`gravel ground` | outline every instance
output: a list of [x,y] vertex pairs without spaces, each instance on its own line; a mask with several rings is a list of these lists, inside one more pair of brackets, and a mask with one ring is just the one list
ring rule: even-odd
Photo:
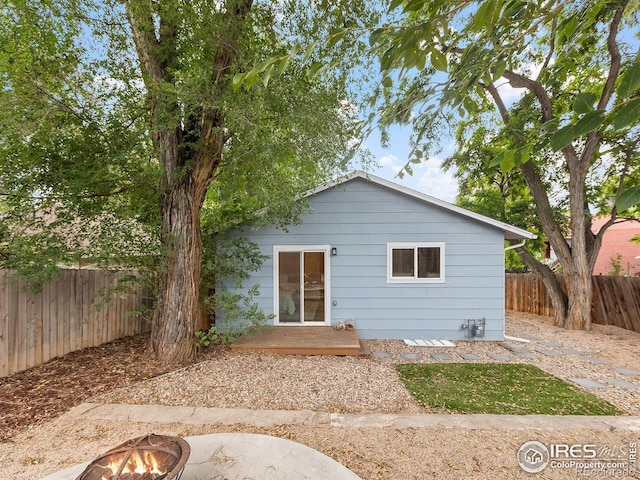
[[[456,362],[464,361],[459,353],[471,353],[482,357],[478,362],[496,362],[489,354],[508,354],[512,363],[530,363],[559,378],[586,378],[606,384],[606,388],[590,390],[596,395],[614,404],[629,414],[640,415],[640,388],[626,389],[607,384],[606,380],[617,379],[640,383],[640,378],[617,373],[612,366],[640,369],[640,334],[609,326],[595,325],[593,330],[588,332],[569,331],[553,326],[549,318],[520,314],[507,316],[507,334],[538,339],[528,343],[509,341],[532,353],[541,350],[551,350],[562,354],[556,358],[537,353],[534,359],[521,359],[496,342],[457,342],[456,348],[436,348],[410,347],[399,341],[367,341],[369,353],[383,352],[391,358],[376,358],[374,354],[367,358],[320,356],[288,356],[230,352],[197,365],[97,397],[96,401],[111,403],[294,410],[303,408],[322,412],[361,413],[381,412],[426,413],[430,411],[418,405],[399,380],[394,368],[396,364],[408,362],[400,354],[414,353],[420,356],[416,363],[435,363],[432,353],[449,353]],[[566,354],[559,348],[570,348],[582,354]],[[592,363],[593,358],[609,362],[602,365]],[[563,347],[550,347],[544,344],[556,343]]]
[[[620,379],[640,384],[640,378],[618,374],[610,367],[617,366],[638,370],[640,363],[640,335],[613,327],[596,325],[591,332],[566,331],[552,326],[549,318],[511,313],[507,318],[508,335],[536,337],[540,340],[518,344],[532,352],[541,348],[557,350],[561,347],[546,347],[540,342],[555,342],[584,354],[564,354],[559,357],[536,356],[535,360],[518,359],[508,350],[494,342],[458,342],[455,349],[410,348],[398,341],[367,341],[368,351],[389,353],[391,358],[307,357],[227,352],[208,361],[96,397],[99,402],[266,409],[284,409],[350,413],[430,413],[417,404],[400,383],[393,368],[396,363],[407,363],[400,354],[413,353],[420,355],[420,362],[432,362],[431,353],[450,353],[456,361],[461,361],[460,353],[476,353],[485,361],[494,361],[488,354],[507,354],[515,361],[532,363],[561,378],[584,377],[603,382],[607,379]],[[499,429],[466,430],[450,428],[352,428],[332,427],[328,424],[306,425],[283,425],[267,428],[238,425],[232,427],[219,425],[190,426],[170,423],[100,422],[95,421],[71,422],[64,417],[36,426],[0,445],[0,478],[23,480],[36,479],[53,472],[90,459],[127,439],[150,432],[182,436],[234,431],[270,434],[303,443],[338,460],[364,479],[489,479],[534,478],[555,479],[578,478],[569,470],[548,468],[539,475],[526,474],[516,463],[516,451],[525,441],[538,440],[544,443],[594,443],[610,450],[628,449],[631,442],[638,442],[639,432],[605,432],[596,430],[526,431]],[[631,414],[640,414],[640,389],[624,389],[609,385],[592,392]],[[610,365],[595,365],[586,358],[599,358]]]

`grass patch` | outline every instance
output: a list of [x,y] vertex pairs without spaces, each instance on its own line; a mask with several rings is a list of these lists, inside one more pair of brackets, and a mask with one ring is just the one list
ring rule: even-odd
[[560,379],[544,372],[535,366],[524,364],[483,364],[442,363],[438,364],[405,364],[397,366],[397,370],[404,384],[421,405],[458,413],[515,414],[587,415],[616,415],[625,413],[611,404]]

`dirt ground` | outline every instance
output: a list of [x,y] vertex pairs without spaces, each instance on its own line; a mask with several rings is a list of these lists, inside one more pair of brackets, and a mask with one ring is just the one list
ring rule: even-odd
[[[89,348],[59,357],[39,366],[0,379],[0,443],[9,441],[11,437],[19,432],[55,418],[77,405],[94,396],[175,370],[177,366],[163,367],[151,357],[145,353],[149,335],[139,335],[125,338],[96,347]],[[216,356],[225,347],[220,347],[199,353],[195,363]]]
[[[640,439],[640,432],[620,431],[604,431],[598,428],[569,430],[462,429],[453,427],[421,428],[356,428],[334,427],[329,424],[301,425],[280,425],[264,428],[247,425],[186,425],[165,421],[156,423],[101,421],[72,422],[60,416],[72,407],[96,397],[111,398],[118,395],[118,389],[152,378],[142,384],[151,390],[178,378],[183,388],[190,371],[192,385],[205,384],[206,389],[230,387],[221,383],[207,384],[202,374],[211,365],[218,365],[216,372],[218,379],[232,376],[224,371],[229,352],[223,346],[201,354],[197,361],[212,360],[159,378],[154,378],[172,369],[162,368],[145,354],[146,337],[139,336],[71,354],[38,367],[0,380],[0,479],[35,480],[54,472],[91,459],[127,439],[150,433],[186,436],[223,432],[251,432],[277,436],[305,444],[339,461],[365,480],[402,479],[553,479],[584,478],[573,469],[549,468],[536,475],[527,474],[517,465],[516,452],[523,443],[534,439],[546,444],[595,444],[602,455],[627,454]],[[640,335],[608,326],[595,326],[591,332],[570,332],[552,326],[550,319],[530,315],[508,314],[507,327],[512,334],[521,333],[556,341],[617,365],[638,370],[640,363]],[[550,362],[544,369],[555,369],[558,376],[564,368],[597,374],[606,367],[591,366],[571,356],[555,365]],[[263,356],[254,359],[256,363],[246,365],[257,375],[256,364],[265,372],[277,371],[270,383],[289,382],[282,377],[282,367],[274,368],[282,359]],[[358,371],[384,379],[384,367],[392,371],[395,360],[365,360]],[[408,350],[395,343],[378,342],[372,348]],[[471,345],[478,353],[495,347],[485,342]],[[171,400],[163,400],[156,390],[152,403],[171,404]],[[244,395],[251,384],[240,384],[234,391]],[[416,405],[404,404],[400,411],[415,411]],[[624,472],[609,471],[608,477],[623,477]],[[338,358],[326,362],[330,368],[335,368]],[[355,370],[349,362],[345,371]],[[369,399],[374,410],[376,398]],[[368,387],[363,383],[359,388],[363,391]],[[247,358],[237,358],[246,364]],[[303,357],[295,361],[307,362]]]

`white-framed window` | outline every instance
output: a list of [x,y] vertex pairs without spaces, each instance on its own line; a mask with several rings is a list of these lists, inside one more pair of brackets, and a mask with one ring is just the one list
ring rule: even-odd
[[387,243],[387,279],[389,283],[445,283],[445,244],[441,242],[415,243],[404,242],[406,243]]

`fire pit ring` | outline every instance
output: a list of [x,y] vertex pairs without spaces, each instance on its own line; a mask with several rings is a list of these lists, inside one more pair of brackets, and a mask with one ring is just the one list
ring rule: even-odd
[[190,446],[186,441],[178,437],[152,434],[143,436],[128,440],[100,456],[90,463],[77,480],[177,480],[181,476],[190,453]]

